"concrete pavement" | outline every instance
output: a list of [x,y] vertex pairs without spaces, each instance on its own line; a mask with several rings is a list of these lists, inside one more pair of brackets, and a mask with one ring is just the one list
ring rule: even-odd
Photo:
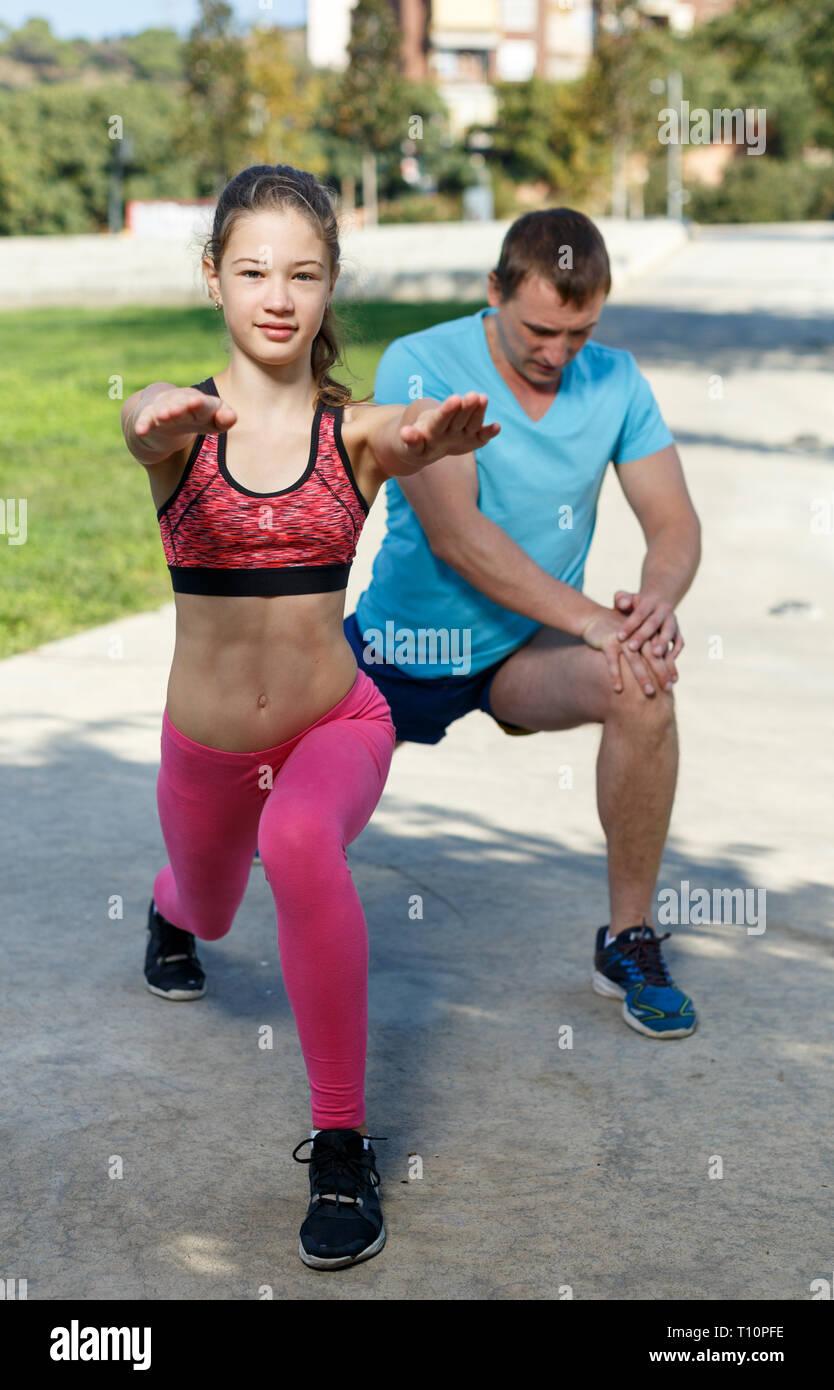
[[[112,307],[133,304],[209,304],[200,264],[202,238],[195,232],[194,237],[158,237],[138,234],[4,237],[0,271],[0,309],[20,309],[59,305]],[[355,225],[349,214],[342,214],[342,266],[334,298],[378,298],[421,302],[450,299],[466,300],[480,298],[488,270],[495,265],[501,243],[513,219],[478,222],[393,224],[365,227]],[[614,277],[621,286],[673,254],[687,241],[687,230],[679,221],[658,217],[635,222],[619,218],[599,218],[598,224],[607,244]]]
[[[145,918],[154,874],[165,858],[155,805],[160,723],[174,637],[173,604],[48,645],[0,664],[5,909],[3,1271],[28,1280],[29,1299],[258,1299],[266,1286],[283,1299],[554,1299],[569,1286],[575,1299],[809,1299],[811,1280],[832,1273],[831,1191],[832,786],[834,443],[825,397],[834,347],[834,230],[818,228],[704,230],[659,272],[615,295],[596,336],[634,351],[676,436],[705,535],[703,568],[679,611],[686,642],[677,694],[682,750],[680,788],[658,888],[766,890],[766,931],[751,935],[744,925],[673,926],[666,959],[701,1013],[692,1038],[663,1044],[636,1035],[590,986],[594,928],[607,918],[604,846],[593,797],[597,729],[510,739],[480,713],[457,723],[440,747],[399,749],[381,804],[349,858],[368,919],[371,948],[368,1116],[380,1163],[388,1244],[381,1256],[342,1274],[318,1275],[302,1267],[295,1250],[308,1177],[289,1155],[310,1126],[306,1076],[280,974],[272,899],[257,869],[230,935],[199,947],[210,990],[197,1004],[173,1005],[148,994],[142,976]],[[641,535],[609,470],[586,585],[601,601],[638,580]],[[375,508],[364,534],[347,607],[364,585],[384,519]],[[258,1049],[260,1025],[274,1028],[274,1049]],[[422,897],[422,920],[408,917],[413,895]],[[113,899],[123,900],[123,919],[107,916]]]

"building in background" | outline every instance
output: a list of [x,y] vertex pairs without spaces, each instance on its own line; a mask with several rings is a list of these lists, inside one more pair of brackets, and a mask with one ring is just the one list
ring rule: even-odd
[[536,76],[555,81],[579,77],[586,69],[594,50],[595,17],[593,0],[473,0],[432,0],[427,63],[428,75],[434,79],[450,111],[451,134],[459,135],[470,124],[493,124],[496,113],[494,83],[504,81],[526,81]]
[[307,0],[306,39],[306,51],[309,61],[316,67],[343,70],[347,63],[347,47],[350,35],[350,12],[356,0]]
[[[599,31],[613,25],[607,0],[389,0],[403,32],[402,75],[419,82],[434,81],[449,110],[449,134],[459,138],[470,125],[492,125],[496,115],[495,82],[528,82],[533,75],[558,83],[581,77],[591,60]],[[316,67],[346,68],[351,12],[357,0],[307,0],[306,55]],[[684,33],[732,8],[738,0],[635,0],[635,7],[655,24]]]
[[[412,81],[434,80],[450,112],[450,134],[459,135],[471,124],[492,124],[497,113],[493,85],[497,81],[524,81],[536,75],[555,80],[581,76],[594,52],[595,0],[390,0],[403,32],[402,73]],[[346,66],[351,11],[357,0],[307,0],[307,55],[312,64],[342,69]]]
[[[308,59],[314,66],[343,70],[347,64],[347,48],[350,36],[350,16],[357,0],[307,0],[306,37],[306,51]],[[405,77],[412,80],[424,80],[427,75],[425,56],[429,40],[431,0],[389,0],[390,6],[397,18],[403,35],[402,58],[402,72]]]
[[[606,0],[389,0],[403,33],[401,56],[403,76],[415,81],[434,80],[450,112],[450,133],[458,138],[468,126],[494,123],[496,111],[494,84],[499,81],[526,81],[535,76],[555,81],[576,79],[584,73],[594,53],[597,32],[606,25]],[[351,12],[357,0],[307,0],[306,52],[314,66],[345,69]],[[737,0],[636,0],[636,7],[655,24],[684,32],[732,7]]]
[[643,15],[650,19],[659,27],[667,27],[679,33],[687,33],[693,28],[696,16],[695,5],[687,0],[639,0],[638,8]]

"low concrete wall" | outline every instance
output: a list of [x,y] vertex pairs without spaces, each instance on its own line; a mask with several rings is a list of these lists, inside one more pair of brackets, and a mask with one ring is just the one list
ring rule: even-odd
[[[0,238],[0,309],[58,306],[100,306],[207,303],[197,242],[121,234],[101,235]],[[486,273],[496,264],[502,240],[512,220],[484,222],[434,223],[345,228],[342,244],[342,268],[336,291],[336,298],[382,298],[405,301],[485,298]],[[597,222],[608,248],[616,288],[670,255],[688,239],[683,225],[666,219],[636,221],[600,218]]]

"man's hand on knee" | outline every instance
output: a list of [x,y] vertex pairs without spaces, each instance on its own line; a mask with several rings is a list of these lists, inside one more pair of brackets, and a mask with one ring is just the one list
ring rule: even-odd
[[643,642],[639,649],[642,656],[651,673],[657,691],[661,690],[671,693],[678,678],[673,656],[672,649],[663,654],[663,648],[658,646],[657,640],[653,638]]
[[[678,675],[675,659],[685,644],[674,612],[670,603],[654,592],[632,593],[619,589],[614,596],[614,608],[624,616],[618,635],[631,651],[638,650],[645,655],[647,646],[652,655],[660,659],[668,670],[673,681],[677,681]],[[664,680],[664,688],[669,688]]]
[[619,694],[624,690],[622,662],[628,666],[639,687],[647,698],[652,698],[658,690],[671,690],[673,675],[665,658],[655,653],[651,642],[645,642],[639,651],[632,649],[621,641],[618,635],[622,625],[622,616],[613,609],[599,614],[588,621],[581,634],[582,640],[593,649],[601,652],[605,660],[610,682],[615,692]]

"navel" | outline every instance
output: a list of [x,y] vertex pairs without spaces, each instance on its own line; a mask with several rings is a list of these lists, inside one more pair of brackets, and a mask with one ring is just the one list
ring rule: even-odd
[[261,694],[258,699],[258,703],[260,707],[266,706],[267,701],[267,697],[265,694]]

